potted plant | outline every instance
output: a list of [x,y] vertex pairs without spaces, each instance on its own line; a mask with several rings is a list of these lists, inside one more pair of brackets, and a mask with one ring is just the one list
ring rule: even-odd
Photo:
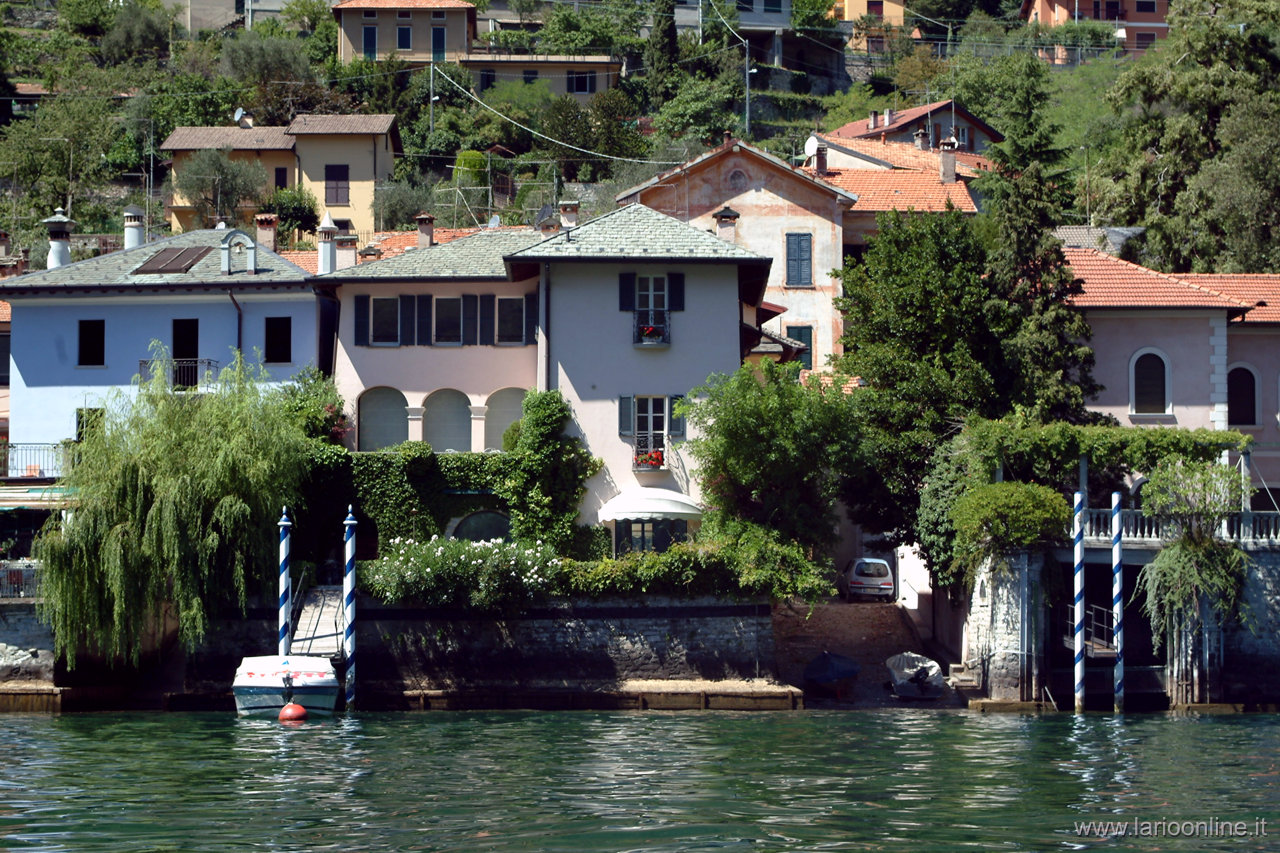
[[662,468],[664,461],[663,450],[638,451],[635,457],[635,466],[638,468]]

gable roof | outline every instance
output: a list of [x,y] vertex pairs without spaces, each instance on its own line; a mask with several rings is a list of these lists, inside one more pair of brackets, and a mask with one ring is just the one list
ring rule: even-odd
[[396,120],[396,116],[392,114],[350,114],[346,115],[296,115],[284,132],[291,135],[340,134],[360,135],[383,134],[390,131]]
[[532,228],[484,230],[449,242],[422,249],[411,249],[392,256],[335,271],[318,279],[317,283],[343,284],[360,281],[415,280],[452,280],[465,279],[498,280],[508,278],[504,256],[526,248],[542,240],[544,235]]
[[1053,233],[1065,246],[1101,249],[1109,254],[1118,255],[1128,240],[1142,233],[1145,229],[1141,227],[1102,227],[1083,225],[1064,225],[1056,227]]
[[846,190],[815,178],[811,173],[793,166],[767,152],[736,139],[726,139],[722,144],[692,159],[665,171],[642,183],[618,193],[615,197],[615,201],[621,202],[626,199],[637,195],[645,190],[659,185],[682,172],[695,171],[704,164],[730,153],[742,153],[760,160],[763,165],[768,165],[794,176],[827,192],[833,192],[841,200],[851,204],[858,200]]
[[[255,248],[255,274],[247,274],[245,268],[249,252],[233,254],[231,275],[222,275],[220,245],[234,234],[247,239],[248,235],[233,229],[206,229],[187,232],[131,249],[113,252],[48,270],[34,272],[0,281],[0,294],[112,292],[119,293],[182,289],[273,289],[278,288],[309,289],[310,285],[306,271],[260,245]],[[179,268],[157,273],[137,273],[138,269],[166,251],[185,250]],[[198,254],[188,267],[184,261]]]
[[1084,292],[1072,298],[1074,304],[1086,310],[1170,308],[1175,309],[1223,309],[1231,316],[1242,314],[1250,309],[1250,303],[1229,295],[1219,288],[1189,281],[1183,277],[1164,274],[1117,258],[1095,249],[1064,247],[1063,252],[1073,273],[1082,280]]
[[[953,108],[956,114],[964,117],[968,122],[981,129],[994,140],[1002,141],[1004,137],[982,120],[949,99],[920,106],[894,111],[891,124],[885,125],[878,123],[875,128],[869,128],[869,119],[862,119],[848,123],[833,131],[828,135],[847,138],[870,137],[909,131],[919,121],[929,117],[935,113],[950,113]],[[882,121],[884,114],[880,112],[878,118]]]
[[674,218],[638,203],[632,203],[601,215],[578,226],[565,229],[527,248],[508,255],[507,262],[558,261],[638,261],[723,262],[770,266],[771,260]]
[[426,9],[475,9],[474,4],[460,0],[343,0],[331,6],[334,12],[349,9],[393,9],[397,10]]
[[[940,149],[919,149],[913,143],[869,138],[844,138],[816,132],[813,136],[833,149],[837,149],[857,158],[869,161],[884,168],[907,169],[940,173]],[[994,165],[988,158],[969,152],[955,151],[957,175],[968,177],[974,177],[993,169]]]
[[945,212],[948,200],[960,212],[973,213],[978,209],[964,181],[943,183],[938,174],[903,170],[886,171],[849,168],[829,169],[819,177],[812,169],[804,169],[819,179],[857,196],[853,212],[880,212],[892,210],[904,211],[911,209],[922,212]]
[[175,128],[160,146],[160,150],[177,151],[229,148],[233,150],[292,150],[295,142],[282,126],[259,126],[246,128],[237,126],[181,126]]

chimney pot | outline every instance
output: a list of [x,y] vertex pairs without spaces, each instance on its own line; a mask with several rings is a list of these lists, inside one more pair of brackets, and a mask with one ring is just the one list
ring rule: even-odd
[[559,212],[562,227],[567,228],[577,227],[578,223],[578,215],[580,204],[577,200],[566,199],[559,202]]
[[418,248],[427,248],[434,245],[434,217],[430,213],[423,211],[416,215],[415,219],[418,229]]
[[940,177],[942,184],[948,184],[955,183],[957,179],[956,170],[956,153],[952,150],[941,150],[939,153]]
[[815,158],[815,170],[818,175],[827,175],[828,146],[824,145],[818,145],[816,149]]
[[335,240],[338,230],[330,215],[327,211],[321,224],[317,229],[318,243],[318,274],[324,275],[336,270],[336,251]]
[[876,129],[877,115],[876,111],[871,111],[869,115],[868,124],[868,130],[872,130]]
[[358,236],[348,234],[339,234],[334,238],[335,253],[335,270],[347,269],[356,265],[357,261],[357,248]]
[[893,122],[894,118],[894,110],[890,109],[886,109],[884,112],[884,125],[887,129]]
[[728,243],[736,243],[736,222],[741,217],[739,213],[726,206],[712,215],[716,225],[716,236]]
[[723,132],[723,144],[728,145],[731,141],[731,132],[727,130]]
[[49,252],[47,262],[47,269],[53,269],[70,263],[70,238],[71,232],[77,223],[66,216],[64,209],[58,207],[55,211],[54,215],[41,221],[48,228],[49,236]]
[[258,244],[273,252],[277,250],[277,230],[278,216],[272,213],[260,213],[255,216],[256,234]]

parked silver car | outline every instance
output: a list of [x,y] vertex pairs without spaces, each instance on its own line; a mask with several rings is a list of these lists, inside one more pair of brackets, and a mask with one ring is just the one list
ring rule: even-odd
[[837,588],[843,599],[848,600],[856,596],[870,596],[892,601],[896,599],[895,580],[893,571],[886,560],[874,558],[858,558],[849,562],[837,580]]

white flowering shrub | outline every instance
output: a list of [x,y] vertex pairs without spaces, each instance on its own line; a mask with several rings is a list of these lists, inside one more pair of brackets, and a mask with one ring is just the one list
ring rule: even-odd
[[561,561],[550,547],[539,541],[532,545],[496,540],[477,542],[432,536],[428,542],[407,538],[393,538],[383,547],[380,559],[361,565],[362,576],[369,591],[385,602],[415,601],[425,605],[511,610],[520,608],[550,593],[561,570]]

